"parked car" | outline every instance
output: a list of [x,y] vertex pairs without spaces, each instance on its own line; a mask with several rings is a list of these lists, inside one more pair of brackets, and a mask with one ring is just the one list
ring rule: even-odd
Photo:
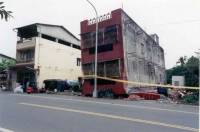
[[57,91],[58,92],[65,92],[63,91],[69,89],[69,85],[67,84],[65,80],[57,79],[48,79],[43,81],[44,85],[44,89],[47,91],[53,92]]
[[74,92],[81,92],[81,87],[79,81],[75,80],[66,80],[67,85],[69,86],[69,90],[73,91]]

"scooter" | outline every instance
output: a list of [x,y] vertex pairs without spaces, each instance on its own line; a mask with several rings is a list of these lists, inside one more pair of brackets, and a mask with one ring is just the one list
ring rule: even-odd
[[27,93],[29,94],[33,93],[33,88],[32,87],[28,87],[26,90]]

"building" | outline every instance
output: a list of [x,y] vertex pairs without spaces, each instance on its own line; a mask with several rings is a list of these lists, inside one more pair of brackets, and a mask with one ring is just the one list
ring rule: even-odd
[[77,38],[70,32],[62,26],[37,23],[26,26],[16,28],[18,38],[16,50],[16,61],[17,59],[16,65],[12,68],[13,72],[12,77],[13,87],[15,87],[17,82],[24,85],[28,82],[35,82],[38,88],[42,88],[43,81],[47,79],[65,79],[76,80],[82,75],[81,68],[80,60],[81,55],[80,46],[80,40]]
[[[150,35],[148,34],[135,22],[121,9],[117,9],[107,14],[103,15],[98,18],[99,25],[98,40],[98,76],[113,78],[124,80],[140,82],[162,84],[165,82],[165,67],[164,52],[163,48],[159,44],[159,38],[156,34]],[[94,64],[95,42],[95,32],[96,22],[95,18],[90,20],[85,20],[81,22],[81,40],[82,62],[82,67],[84,75],[94,75]],[[97,90],[100,91],[110,89],[115,95],[127,94],[133,86],[117,82],[102,80],[98,79],[97,84]],[[85,78],[83,86],[83,95],[91,95],[93,90],[94,78]]]
[[[2,85],[7,88],[8,88],[8,87],[10,83],[9,82],[10,78],[9,73],[9,68],[8,66],[5,70],[4,67],[0,67],[0,86],[2,86]],[[0,54],[0,63],[4,62],[2,61],[8,62],[9,62],[9,63],[14,65],[14,64],[16,60],[13,58],[3,54]]]
[[172,76],[172,85],[177,86],[185,86],[185,77],[183,76]]

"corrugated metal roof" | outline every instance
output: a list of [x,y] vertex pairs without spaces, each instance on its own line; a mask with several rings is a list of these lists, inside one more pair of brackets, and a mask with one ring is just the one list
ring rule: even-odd
[[14,28],[17,29],[24,28],[25,27],[35,25],[40,25],[54,27],[59,27],[63,29],[69,34],[77,40],[80,41],[80,39],[79,39],[68,30],[63,26],[59,25],[48,24],[40,23],[36,23],[28,25],[21,27]]

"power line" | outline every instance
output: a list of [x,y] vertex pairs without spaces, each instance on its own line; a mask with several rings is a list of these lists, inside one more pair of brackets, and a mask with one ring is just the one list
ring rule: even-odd
[[189,20],[178,22],[172,22],[160,24],[154,24],[151,26],[161,26],[170,25],[183,24],[196,23],[200,23],[200,19],[195,19],[197,20]]

